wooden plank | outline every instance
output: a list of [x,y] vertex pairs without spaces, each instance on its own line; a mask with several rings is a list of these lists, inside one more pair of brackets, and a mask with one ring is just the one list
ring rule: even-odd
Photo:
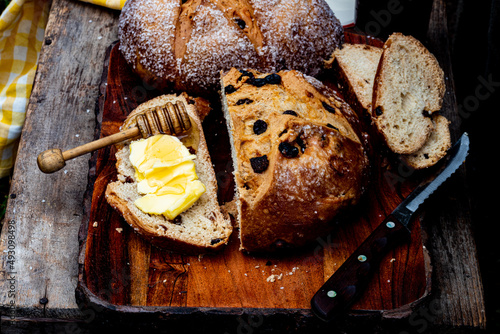
[[[426,244],[432,256],[436,290],[432,302],[436,325],[451,325],[459,327],[486,329],[485,306],[483,288],[473,233],[471,227],[471,206],[466,185],[466,169],[464,165],[443,188],[435,196],[436,201],[426,207],[425,224],[425,232],[428,236]],[[445,1],[441,0],[434,0],[427,37],[427,45],[437,58],[445,73],[447,87],[442,112],[451,122],[452,141],[456,141],[461,134],[461,117],[457,111],[457,105],[450,54]]]
[[[95,108],[103,63],[107,45],[117,38],[117,12],[78,1],[54,0],[52,4],[34,86],[30,100],[12,181],[11,192],[16,197],[9,200],[5,221],[13,221],[16,227],[14,268],[16,273],[16,290],[15,299],[9,298],[7,294],[0,294],[0,304],[7,305],[13,300],[15,304],[15,316],[68,318],[81,316],[74,299],[77,274],[77,235],[82,215],[82,200],[87,182],[88,168],[88,155],[68,163],[64,170],[56,174],[46,175],[40,172],[36,164],[36,155],[49,148],[59,147],[65,149],[80,145],[92,140],[95,126]],[[8,247],[5,223],[0,246],[1,262],[0,291],[7,291],[6,257],[4,251]],[[42,297],[48,299],[46,304],[39,303]]]

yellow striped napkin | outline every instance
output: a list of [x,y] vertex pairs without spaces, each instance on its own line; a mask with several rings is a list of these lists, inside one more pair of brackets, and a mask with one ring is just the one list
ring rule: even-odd
[[[14,163],[19,139],[25,119],[26,108],[32,89],[39,54],[41,49],[50,6],[50,0],[12,0],[0,17],[0,178],[7,176],[11,173]],[[83,0],[83,1],[117,10],[121,10],[126,0]]]

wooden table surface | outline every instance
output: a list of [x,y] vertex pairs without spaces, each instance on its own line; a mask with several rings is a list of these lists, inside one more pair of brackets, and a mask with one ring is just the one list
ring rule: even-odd
[[[41,173],[36,164],[36,155],[49,148],[67,149],[92,141],[96,132],[96,105],[105,87],[99,87],[106,50],[117,38],[117,25],[119,12],[74,0],[53,0],[33,91],[29,103],[26,121],[21,140],[0,242],[0,302],[2,313],[2,331],[21,332],[28,328],[69,332],[90,332],[93,326],[111,326],[109,322],[102,323],[97,310],[80,309],[75,298],[78,270],[78,235],[83,213],[82,202],[89,172],[88,155],[73,160],[60,172],[49,175]],[[316,330],[330,331],[337,327],[347,331],[366,326],[373,332],[424,332],[449,330],[467,332],[485,329],[486,323],[483,290],[475,243],[471,232],[470,205],[465,182],[466,170],[464,166],[435,195],[436,200],[426,205],[423,223],[425,245],[431,257],[432,269],[432,291],[427,303],[418,307],[404,320],[377,319],[365,324],[355,324],[355,316],[351,315],[343,324],[312,324]],[[424,43],[437,57],[446,73],[447,91],[443,111],[452,121],[452,139],[458,139],[461,119],[457,112],[452,70],[449,57],[445,6],[442,0],[434,0]],[[224,324],[224,330],[230,332],[271,329],[274,325],[266,322],[265,316],[257,325],[243,315]],[[281,328],[305,328],[311,324],[288,324],[285,318],[274,323]],[[175,323],[176,319],[165,318],[161,320],[163,328]],[[145,326],[159,326],[146,319],[134,319],[136,326],[142,320]],[[15,253],[14,261],[8,258],[9,244]],[[133,328],[121,318],[120,323],[111,325]],[[220,324],[221,319],[207,319],[207,324]]]

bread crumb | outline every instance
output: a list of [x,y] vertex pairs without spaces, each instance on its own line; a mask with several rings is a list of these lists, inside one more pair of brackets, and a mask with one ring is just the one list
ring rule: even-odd
[[281,280],[283,276],[283,274],[275,275],[277,274],[273,274],[268,277],[267,277],[266,281],[271,283],[276,281],[276,279]]
[[93,227],[98,227],[98,223],[99,222],[95,221],[94,220]]
[[116,230],[118,233],[122,233],[123,229],[124,228],[116,228]]

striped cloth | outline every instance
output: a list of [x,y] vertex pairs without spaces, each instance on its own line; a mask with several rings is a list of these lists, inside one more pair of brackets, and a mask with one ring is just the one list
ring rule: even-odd
[[47,21],[50,4],[48,0],[13,0],[0,16],[0,177],[8,176],[14,163],[19,138],[25,118],[25,110],[30,96],[37,65],[38,55],[41,48],[44,36],[44,29]]
[[81,0],[85,2],[86,2],[116,10],[121,10],[126,1],[127,0]]
[[[10,175],[14,162],[20,135],[25,119],[26,109],[33,85],[34,76],[36,71],[38,58],[42,45],[51,2],[47,0],[12,0],[0,17],[0,178]],[[123,7],[125,0],[82,0],[93,4],[119,10]]]

